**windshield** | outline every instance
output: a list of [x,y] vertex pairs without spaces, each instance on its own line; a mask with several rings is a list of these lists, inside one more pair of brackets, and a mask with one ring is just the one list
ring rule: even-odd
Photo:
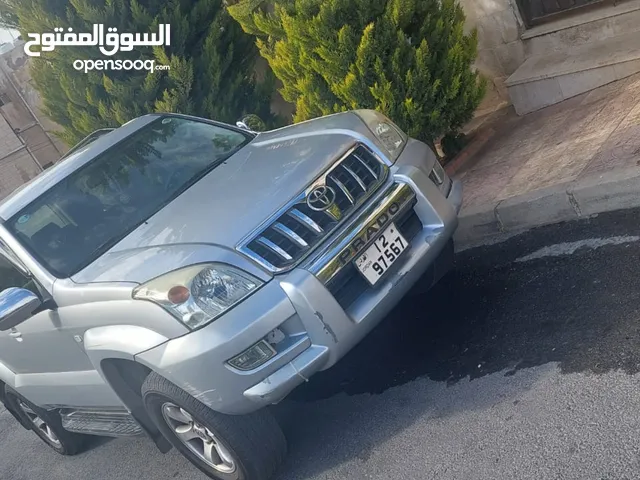
[[73,275],[92,262],[195,182],[249,141],[248,135],[225,127],[178,117],[166,116],[158,119],[111,148],[57,184],[10,219],[6,226],[44,266],[58,277],[67,277]]

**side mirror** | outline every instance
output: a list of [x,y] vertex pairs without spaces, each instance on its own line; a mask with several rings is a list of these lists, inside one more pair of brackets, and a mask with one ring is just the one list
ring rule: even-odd
[[23,322],[32,316],[33,312],[41,305],[41,299],[29,290],[13,287],[0,292],[0,331],[7,331]]
[[254,114],[250,114],[245,116],[240,120],[236,122],[236,126],[245,130],[255,133],[259,132],[266,131],[266,126],[263,120],[258,116]]

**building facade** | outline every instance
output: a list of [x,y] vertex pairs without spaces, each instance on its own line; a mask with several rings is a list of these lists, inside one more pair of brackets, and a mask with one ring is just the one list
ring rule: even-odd
[[32,86],[28,68],[28,57],[23,53],[22,42],[18,42],[0,55],[0,200],[56,162],[66,150],[66,146],[55,138],[54,133],[59,127],[44,116],[40,110],[41,105],[39,96]]
[[640,0],[617,0],[613,2],[598,0],[459,0],[465,10],[468,29],[476,28],[478,32],[478,52],[476,66],[489,81],[489,91],[477,113],[481,115],[512,103],[518,114],[525,114],[560,102],[607,84],[640,72]]

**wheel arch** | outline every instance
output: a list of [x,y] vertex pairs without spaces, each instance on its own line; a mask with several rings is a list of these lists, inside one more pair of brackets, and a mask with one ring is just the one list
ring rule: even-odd
[[31,428],[28,422],[24,419],[23,415],[19,412],[15,410],[9,401],[7,401],[6,390],[7,386],[11,389],[11,386],[7,384],[0,379],[0,401],[5,407],[8,412],[19,422],[21,426],[27,430],[30,430]]
[[15,411],[6,399],[6,388],[13,388],[15,384],[15,374],[0,362],[0,403],[2,403],[10,414],[26,429],[29,430],[30,428],[29,424],[24,419],[19,412]]
[[144,381],[151,371],[149,367],[135,361],[135,355],[168,341],[163,335],[143,327],[128,325],[116,325],[112,326],[99,327],[85,331],[83,342],[85,351],[98,372],[146,433],[164,454],[171,449],[171,445],[160,432],[146,412],[140,391]]
[[147,413],[141,394],[141,388],[146,378],[151,372],[149,368],[132,360],[120,358],[107,358],[102,360],[100,365],[103,377],[145,432],[154,442],[159,449],[164,453],[168,452],[172,447],[156,426]]

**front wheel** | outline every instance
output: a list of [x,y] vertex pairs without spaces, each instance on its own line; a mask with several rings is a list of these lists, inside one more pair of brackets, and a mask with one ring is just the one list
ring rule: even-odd
[[212,410],[178,387],[156,373],[151,373],[143,384],[142,392],[146,409],[156,425],[169,442],[192,463],[211,478],[219,480],[266,480],[271,477],[286,455],[286,441],[280,427],[270,413],[265,410],[242,416],[232,416],[221,414]]

